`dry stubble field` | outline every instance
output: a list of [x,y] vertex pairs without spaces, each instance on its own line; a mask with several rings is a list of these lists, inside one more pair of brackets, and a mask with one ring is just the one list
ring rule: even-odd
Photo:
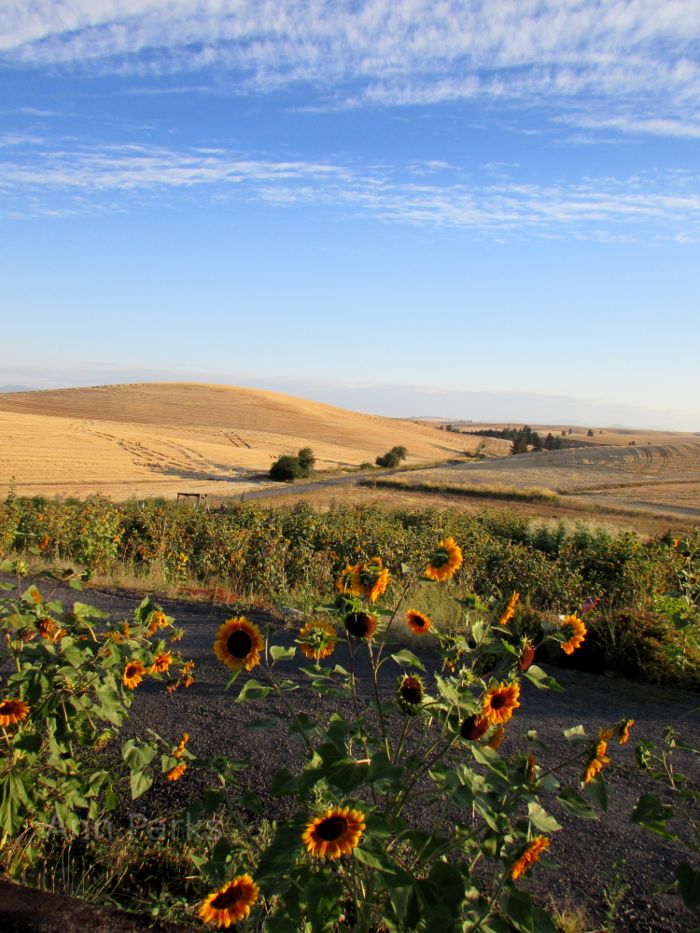
[[[97,492],[118,500],[154,496],[173,497],[180,491],[205,492],[218,497],[276,494],[268,501],[283,504],[303,497],[323,508],[332,501],[375,502],[404,507],[443,506],[471,510],[481,509],[488,501],[468,494],[470,489],[503,491],[548,489],[559,497],[556,502],[508,502],[532,516],[606,521],[647,534],[700,522],[700,436],[688,433],[596,429],[590,438],[586,428],[551,427],[584,447],[510,457],[510,441],[444,431],[437,422],[425,423],[366,415],[293,397],[253,389],[211,385],[154,383],[0,394],[0,496],[15,476],[18,493],[84,497]],[[396,444],[407,447],[409,472],[391,477],[403,488],[368,488],[357,485],[351,474],[339,485],[309,484],[282,490],[263,476],[276,456],[311,446],[320,470],[340,470],[370,461]],[[481,450],[486,460],[466,463],[460,456]],[[444,464],[415,470],[421,463]],[[463,429],[476,430],[477,424],[463,424]]]
[[[256,474],[267,470],[276,457],[311,445],[320,470],[356,466],[399,444],[409,448],[409,462],[441,460],[477,449],[481,439],[445,433],[432,426],[362,414],[292,397],[253,389],[211,385],[154,383],[6,394],[0,395],[0,495],[15,476],[18,493],[83,496],[98,492],[119,500],[149,496],[174,497],[179,490],[230,496],[261,486]],[[497,451],[507,442],[495,441],[488,446]]]

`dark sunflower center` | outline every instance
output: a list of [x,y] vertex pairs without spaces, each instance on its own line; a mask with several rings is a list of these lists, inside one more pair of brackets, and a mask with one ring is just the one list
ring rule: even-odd
[[368,614],[355,612],[348,615],[345,620],[345,625],[348,632],[355,637],[360,638],[366,637],[371,628],[371,618]]
[[411,704],[417,704],[420,702],[422,694],[421,686],[419,682],[413,678],[407,678],[403,683],[401,687],[401,697],[407,702]]
[[426,619],[416,614],[413,618],[413,622],[416,627],[424,627],[426,624]]
[[233,657],[240,659],[245,658],[250,652],[253,646],[252,640],[249,634],[242,630],[236,630],[227,638],[227,646],[228,650]]
[[504,696],[500,694],[495,694],[491,699],[490,704],[493,709],[498,710],[502,708],[506,705],[506,700]]
[[243,890],[239,887],[232,887],[225,891],[218,893],[211,903],[212,907],[219,910],[225,910],[237,904],[243,895]]
[[463,739],[474,740],[479,738],[485,733],[486,728],[483,722],[479,720],[476,715],[471,715],[462,722],[461,727],[461,735]]
[[333,816],[323,820],[316,828],[317,835],[324,841],[328,842],[337,840],[347,831],[348,825],[347,821],[344,817],[338,816]]

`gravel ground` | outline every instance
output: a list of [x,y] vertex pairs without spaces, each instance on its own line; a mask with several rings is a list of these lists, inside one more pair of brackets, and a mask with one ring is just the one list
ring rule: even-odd
[[[635,766],[634,745],[643,739],[659,742],[666,726],[673,723],[688,742],[700,748],[700,698],[691,692],[569,670],[553,671],[565,692],[539,691],[525,681],[519,708],[510,724],[502,750],[505,754],[523,745],[527,731],[534,728],[548,744],[547,761],[564,759],[568,747],[561,730],[582,722],[589,734],[624,717],[636,720],[629,745],[610,747],[614,765],[605,768],[610,813],[599,821],[577,820],[555,804],[550,808],[564,829],[553,836],[549,854],[560,867],[558,871],[538,867],[530,881],[530,891],[544,903],[550,898],[561,908],[585,910],[588,930],[600,930],[609,909],[607,901],[615,901],[613,929],[633,933],[691,931],[698,924],[675,896],[656,892],[672,875],[679,856],[678,849],[628,821],[639,794],[658,790]],[[191,734],[189,749],[204,757],[224,753],[233,758],[253,758],[251,767],[240,776],[244,786],[259,793],[273,814],[283,815],[284,799],[268,797],[269,777],[282,765],[294,770],[301,758],[298,741],[287,736],[285,726],[273,733],[251,732],[243,727],[251,719],[287,715],[274,697],[261,702],[235,705],[234,694],[223,691],[229,672],[213,656],[212,645],[216,629],[226,618],[241,612],[227,607],[165,599],[159,600],[187,634],[178,646],[185,657],[196,660],[194,685],[169,697],[160,683],[144,682],[138,689],[129,719],[128,734],[145,736],[149,727],[175,742],[185,730]],[[67,605],[75,598],[109,610],[113,618],[127,618],[142,597],[93,587],[80,594],[58,586],[55,595]],[[183,801],[193,787],[194,778],[171,785],[157,785],[133,805],[146,816],[162,814],[166,799],[169,810]],[[276,643],[292,644],[294,628],[254,610],[245,614],[259,624],[272,623],[280,628]],[[310,712],[321,705],[321,699],[307,687],[303,678],[294,699],[296,706]],[[435,812],[415,806],[409,818],[424,829],[435,823]],[[683,771],[700,787],[700,766],[683,763]],[[337,662],[347,664],[345,645],[337,646]],[[295,661],[279,665],[297,680]],[[385,689],[394,688],[395,672]],[[697,863],[686,851],[682,858]],[[681,836],[687,827],[675,826]]]

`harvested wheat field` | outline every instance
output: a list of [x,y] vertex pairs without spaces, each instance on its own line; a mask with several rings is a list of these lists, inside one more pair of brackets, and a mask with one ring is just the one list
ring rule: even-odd
[[[83,496],[99,492],[118,500],[136,496],[174,496],[179,490],[228,496],[261,486],[260,474],[281,454],[296,453],[300,447],[311,446],[320,470],[356,466],[399,444],[408,449],[408,463],[443,460],[478,448],[481,438],[453,435],[424,424],[372,416],[267,391],[218,385],[156,383],[0,394],[0,495],[15,476],[18,493]],[[507,442],[497,441],[489,446],[496,450]]]
[[465,495],[472,489],[475,496],[491,493],[496,497],[507,498],[509,491],[514,499],[523,494],[542,497],[543,501],[561,499],[572,504],[591,504],[602,507],[625,508],[700,519],[700,439],[692,435],[677,435],[674,443],[631,447],[609,446],[583,447],[517,455],[481,462],[447,465],[432,469],[414,471],[403,481],[415,487],[453,489]]

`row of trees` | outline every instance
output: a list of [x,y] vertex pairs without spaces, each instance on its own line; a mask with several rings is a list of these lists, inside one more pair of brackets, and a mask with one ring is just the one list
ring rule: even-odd
[[[291,481],[296,479],[308,477],[312,474],[316,459],[311,448],[307,447],[299,450],[298,455],[282,455],[272,465],[269,472],[270,478],[277,481]],[[375,461],[376,465],[383,468],[396,468],[407,456],[407,449],[402,446],[395,446],[384,454],[377,457]]]

